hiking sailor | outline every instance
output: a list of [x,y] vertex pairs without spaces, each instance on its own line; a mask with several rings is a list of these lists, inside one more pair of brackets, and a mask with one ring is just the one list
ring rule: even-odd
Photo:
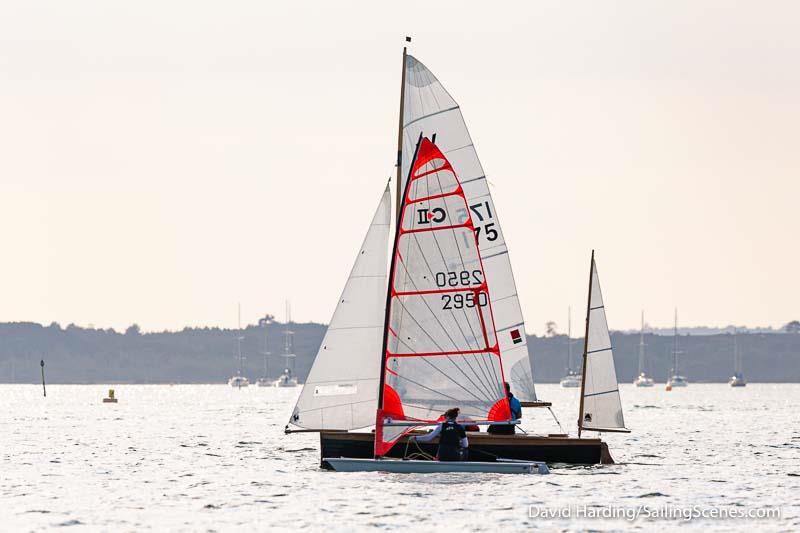
[[424,443],[429,442],[438,436],[439,438],[439,445],[437,455],[438,461],[464,461],[468,460],[468,441],[464,427],[456,422],[456,420],[460,412],[460,408],[450,408],[444,414],[445,420],[438,425],[433,431],[421,436],[413,436],[409,439]]
[[[520,402],[512,393],[508,382],[504,382],[505,389],[511,413],[512,420],[521,420],[522,416],[522,407]],[[491,434],[507,435],[511,435],[515,433],[515,425],[511,424],[492,424],[487,428],[487,432]]]

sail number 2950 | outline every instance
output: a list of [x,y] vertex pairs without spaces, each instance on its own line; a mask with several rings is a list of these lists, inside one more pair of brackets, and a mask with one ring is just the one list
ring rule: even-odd
[[441,295],[441,299],[443,303],[442,309],[447,310],[467,308],[473,308],[477,305],[484,308],[488,303],[488,295],[484,292],[478,292],[476,297],[476,293],[470,292],[464,292],[466,293],[444,294]]
[[[475,270],[464,270],[457,272],[437,272],[435,275],[436,285],[441,288],[448,287],[472,287],[481,285],[483,282],[483,272],[477,269]],[[442,294],[441,299],[443,303],[442,309],[449,310],[475,307],[476,304],[482,307],[488,304],[488,295],[484,292],[478,292],[476,302],[476,293],[470,292],[461,292],[453,294]]]
[[459,272],[436,272],[435,277],[436,285],[441,288],[446,287],[464,287],[480,285],[482,284],[482,270],[463,270]]

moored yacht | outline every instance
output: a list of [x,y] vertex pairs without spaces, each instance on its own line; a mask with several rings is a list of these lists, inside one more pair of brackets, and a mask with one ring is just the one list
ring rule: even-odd
[[734,330],[734,375],[730,378],[728,383],[732,387],[744,387],[747,383],[743,375],[742,366],[741,354],[738,348],[737,330]]
[[572,352],[571,345],[572,347],[571,330],[571,306],[568,312],[567,352],[567,373],[560,381],[560,386],[563,388],[579,388],[581,385],[581,375],[576,371],[572,369]]
[[233,387],[237,388],[241,388],[249,386],[249,381],[246,377],[239,375],[235,375],[229,379],[228,384]]
[[674,332],[673,341],[673,367],[671,371],[671,376],[667,381],[667,390],[670,390],[675,387],[688,387],[688,380],[678,372],[678,357],[679,353],[677,346],[678,333],[677,322],[677,307],[675,310]]
[[637,377],[634,381],[634,385],[638,387],[652,387],[654,384],[654,379],[648,376],[645,370],[645,354],[644,331],[644,316],[642,310],[641,319],[639,351],[639,373]]
[[[243,357],[241,347],[241,343],[244,337],[240,335],[237,335],[237,354],[238,368],[236,374],[229,379],[228,384],[233,387],[238,388],[248,387],[249,381],[243,374]],[[241,307],[239,303],[238,314],[237,331],[241,333]]]
[[581,376],[574,371],[570,370],[567,375],[563,377],[560,381],[560,386],[563,388],[579,388],[581,385]]
[[259,387],[270,387],[274,385],[274,381],[268,378],[268,358],[270,354],[268,350],[268,344],[267,331],[268,323],[273,319],[269,314],[263,318],[259,320],[259,326],[264,327],[264,347],[262,354],[264,357],[264,371],[262,377],[257,379],[256,384]]
[[293,351],[293,331],[291,331],[291,307],[290,302],[286,301],[286,320],[284,332],[284,351],[283,356],[285,360],[285,368],[283,373],[274,383],[274,387],[295,387],[299,384],[297,378],[293,375],[292,368],[293,363],[296,357]]

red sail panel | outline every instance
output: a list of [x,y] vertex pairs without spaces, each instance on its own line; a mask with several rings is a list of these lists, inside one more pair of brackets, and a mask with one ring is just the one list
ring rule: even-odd
[[436,423],[447,408],[459,407],[464,422],[508,421],[511,416],[503,386],[504,376],[488,285],[478,245],[477,231],[473,221],[473,214],[454,169],[436,145],[427,138],[421,138],[405,189],[398,224],[388,298],[388,323],[383,364],[383,392],[376,425],[375,456],[382,456],[402,434],[412,429],[412,425],[392,426],[392,423],[419,422],[423,424]]

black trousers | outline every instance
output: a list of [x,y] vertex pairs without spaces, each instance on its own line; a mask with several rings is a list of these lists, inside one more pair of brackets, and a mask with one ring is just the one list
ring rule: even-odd
[[487,433],[491,434],[500,435],[511,435],[515,434],[515,426],[510,424],[496,424],[490,425],[487,429]]
[[441,461],[468,461],[468,450],[459,446],[444,445],[440,445],[438,449],[438,459]]

